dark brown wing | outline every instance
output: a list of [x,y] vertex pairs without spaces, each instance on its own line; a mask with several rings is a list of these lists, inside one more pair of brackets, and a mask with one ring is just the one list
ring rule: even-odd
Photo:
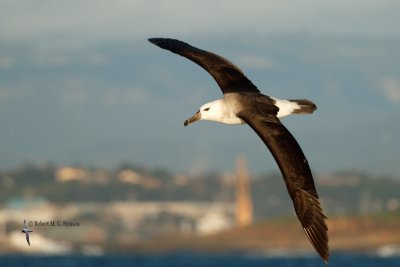
[[310,242],[326,263],[329,257],[328,237],[327,233],[328,229],[325,221],[326,217],[322,210],[315,187],[311,171],[306,158],[297,142],[290,132],[280,122],[273,113],[266,116],[265,114],[259,115],[253,112],[242,112],[237,115],[246,122],[259,136],[270,150],[276,161],[282,173],[290,196],[293,202],[295,211]]
[[226,59],[213,53],[212,53],[199,49],[179,40],[164,38],[150,38],[149,41],[154,44],[164,49],[166,49],[174,53],[178,54],[191,60],[199,65],[212,75],[212,76],[218,84],[224,94],[231,92],[253,92],[258,93],[259,91],[255,85],[248,79],[238,67]]
[[26,239],[29,246],[30,246],[29,233],[26,233]]

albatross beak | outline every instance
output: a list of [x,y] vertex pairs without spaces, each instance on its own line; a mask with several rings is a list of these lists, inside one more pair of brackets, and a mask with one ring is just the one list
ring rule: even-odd
[[201,116],[200,109],[196,114],[184,122],[184,126],[187,126],[192,123],[196,121],[201,119]]

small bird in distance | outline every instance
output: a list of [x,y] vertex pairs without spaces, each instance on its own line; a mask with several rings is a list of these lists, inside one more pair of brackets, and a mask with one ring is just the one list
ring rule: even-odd
[[30,247],[30,244],[29,233],[34,232],[31,229],[30,230],[26,224],[26,221],[24,220],[23,226],[21,232],[24,233],[25,233],[27,242]]

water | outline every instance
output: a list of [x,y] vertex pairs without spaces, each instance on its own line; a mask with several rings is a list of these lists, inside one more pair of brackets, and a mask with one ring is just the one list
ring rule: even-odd
[[73,267],[77,266],[86,267],[149,267],[248,267],[263,267],[267,266],[286,267],[338,266],[369,267],[375,266],[384,267],[386,266],[391,267],[400,266],[400,256],[384,258],[375,256],[358,254],[359,255],[337,253],[332,255],[329,264],[325,265],[318,257],[269,257],[261,255],[254,255],[241,253],[207,254],[179,252],[181,253],[159,254],[123,255],[87,256],[78,255],[60,256],[44,256],[10,255],[0,256],[0,266],[15,267],[48,267],[52,266],[61,267]]

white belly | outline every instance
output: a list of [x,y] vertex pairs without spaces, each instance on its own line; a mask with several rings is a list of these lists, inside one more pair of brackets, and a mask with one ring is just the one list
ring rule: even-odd
[[233,117],[225,117],[219,120],[218,122],[225,124],[234,125],[241,124],[245,124],[245,122],[241,119],[235,116],[231,116]]

